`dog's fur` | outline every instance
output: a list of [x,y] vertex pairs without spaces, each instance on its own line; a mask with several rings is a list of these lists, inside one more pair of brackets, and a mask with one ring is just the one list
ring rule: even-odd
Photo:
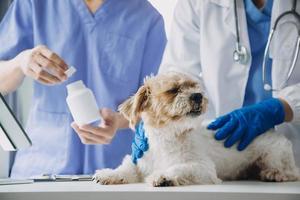
[[[265,181],[294,181],[299,180],[299,172],[294,160],[291,143],[282,134],[268,132],[260,136],[242,152],[237,151],[235,146],[229,149],[224,148],[223,143],[215,140],[213,132],[206,130],[206,128],[201,126],[202,118],[200,114],[204,114],[207,101],[205,97],[199,100],[199,93],[203,93],[198,83],[185,75],[177,73],[171,73],[160,75],[146,79],[144,84],[135,95],[122,104],[119,109],[122,114],[129,120],[132,128],[141,118],[144,122],[144,127],[150,148],[138,162],[136,165],[132,163],[130,156],[126,156],[121,166],[114,170],[109,169],[98,170],[93,179],[100,184],[116,184],[133,183],[146,181],[154,186],[172,186],[196,184],[217,184],[224,180],[257,179]],[[198,101],[192,98],[192,95],[198,93]]]

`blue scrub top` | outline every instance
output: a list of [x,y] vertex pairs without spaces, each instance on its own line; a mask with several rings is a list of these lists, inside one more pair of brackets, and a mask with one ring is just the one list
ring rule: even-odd
[[[250,42],[252,59],[246,90],[244,101],[244,106],[250,105],[272,97],[272,91],[264,91],[264,85],[262,79],[262,69],[264,53],[270,29],[271,13],[272,12],[273,0],[267,0],[263,9],[259,10],[254,4],[252,0],[245,0],[245,6],[247,22],[248,32]],[[267,82],[271,84],[271,66],[272,62],[270,58],[267,63],[266,78]]]
[[11,172],[11,177],[18,178],[44,174],[92,174],[96,169],[105,168],[115,168],[120,164],[125,154],[130,153],[133,134],[129,129],[119,131],[110,145],[83,145],[70,125],[73,120],[70,114],[65,101],[67,94],[66,85],[77,80],[82,80],[95,94],[99,107],[107,107],[116,110],[118,105],[137,91],[145,76],[158,71],[166,41],[163,19],[147,0],[106,0],[102,6],[92,15],[83,0],[15,0],[0,25],[0,60],[6,60],[14,58],[20,52],[41,44],[45,45],[63,58],[68,65],[74,65],[78,70],[76,74],[67,81],[59,85],[53,86],[46,86],[34,81],[34,92],[30,115],[27,127],[27,131],[33,143],[33,147],[18,152]]

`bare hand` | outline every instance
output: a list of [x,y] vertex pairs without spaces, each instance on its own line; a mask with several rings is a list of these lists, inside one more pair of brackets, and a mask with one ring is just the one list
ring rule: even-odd
[[21,52],[16,58],[23,73],[27,76],[31,77],[36,80],[44,84],[51,85],[59,83],[67,79],[67,77],[64,72],[68,69],[67,64],[56,54],[44,46],[36,46],[38,47]]
[[85,144],[109,144],[115,135],[120,125],[120,117],[119,113],[118,113],[106,108],[100,110],[100,113],[102,117],[102,121],[100,125],[96,127],[90,125],[86,125],[79,127],[74,121],[71,125],[80,138],[81,142]]

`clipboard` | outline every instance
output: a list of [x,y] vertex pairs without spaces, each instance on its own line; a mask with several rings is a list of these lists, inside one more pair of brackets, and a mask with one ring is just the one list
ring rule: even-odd
[[72,175],[63,175],[43,174],[45,175],[31,177],[30,179],[31,179],[35,182],[61,182],[78,181],[92,181],[93,179],[93,175],[88,174]]
[[20,123],[17,119],[8,105],[5,100],[1,93],[0,94],[0,145],[3,149],[5,151],[16,151],[22,149],[29,148],[32,144],[32,143],[30,139]]

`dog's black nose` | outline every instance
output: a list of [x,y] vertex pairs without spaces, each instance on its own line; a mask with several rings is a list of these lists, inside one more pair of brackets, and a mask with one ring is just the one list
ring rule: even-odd
[[192,95],[191,93],[190,100],[193,101],[197,103],[201,103],[203,97],[201,93],[193,93]]

